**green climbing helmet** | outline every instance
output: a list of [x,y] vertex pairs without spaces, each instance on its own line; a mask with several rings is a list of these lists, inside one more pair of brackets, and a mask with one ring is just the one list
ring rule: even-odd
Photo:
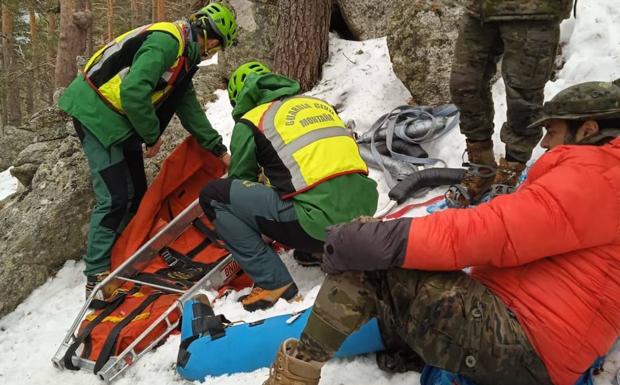
[[231,10],[220,3],[214,2],[204,7],[190,17],[190,21],[194,27],[202,29],[201,30],[215,33],[220,41],[223,49],[227,48],[236,44],[237,36],[237,25],[235,16]]
[[581,83],[567,88],[560,92],[549,101],[544,104],[541,118],[534,122],[528,127],[537,127],[545,125],[550,119],[579,120],[585,120],[616,119],[620,118],[620,78],[612,82],[597,82],[599,81]]
[[261,75],[262,74],[270,73],[271,71],[268,67],[259,61],[254,60],[254,61],[247,62],[241,65],[234,71],[229,79],[228,86],[228,94],[232,106],[235,106],[237,98],[243,88],[246,79],[248,75],[253,73]]

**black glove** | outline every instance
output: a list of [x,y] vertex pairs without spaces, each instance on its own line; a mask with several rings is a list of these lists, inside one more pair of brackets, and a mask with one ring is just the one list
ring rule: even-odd
[[346,271],[363,271],[382,270],[397,266],[401,266],[404,260],[407,244],[407,239],[411,218],[406,218],[386,222],[357,220],[347,223],[327,227],[327,237],[324,248],[324,255],[321,267],[326,273],[337,274]]
[[216,156],[219,157],[221,156],[228,151],[227,147],[223,144],[221,143],[217,145],[210,151]]

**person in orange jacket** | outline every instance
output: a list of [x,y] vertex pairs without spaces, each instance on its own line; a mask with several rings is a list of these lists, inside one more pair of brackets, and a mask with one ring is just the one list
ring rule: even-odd
[[391,221],[359,220],[330,227],[328,231],[322,267],[328,273],[299,342],[291,338],[283,343],[266,384],[318,384],[322,365],[332,357],[347,336],[373,317],[378,319],[386,350],[376,358],[383,369],[401,371],[429,366],[453,373],[463,383],[517,385],[541,384],[570,385],[583,381],[593,363],[606,354],[620,335],[620,138],[620,83],[619,79],[614,82],[588,82],[569,87],[544,105],[542,117],[532,126],[545,126],[546,133],[541,145],[548,150],[532,167],[527,178],[517,191],[469,209],[450,209],[420,218],[405,218]]

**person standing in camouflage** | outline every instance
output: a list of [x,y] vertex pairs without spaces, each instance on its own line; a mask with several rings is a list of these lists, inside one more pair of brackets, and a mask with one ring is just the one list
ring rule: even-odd
[[[450,207],[463,207],[478,203],[484,194],[490,191],[492,196],[509,192],[514,188],[520,175],[542,135],[540,127],[528,128],[529,124],[539,117],[544,97],[544,87],[551,75],[559,39],[559,23],[570,15],[573,0],[467,0],[466,8],[455,49],[450,82],[451,99],[461,112],[460,130],[466,137],[466,150],[468,154],[469,167],[461,184],[451,186],[446,195]],[[494,109],[491,91],[491,80],[495,74],[499,57],[503,57],[501,72],[506,87],[507,119],[501,129],[501,139],[505,144],[505,156],[496,164],[493,149],[492,135],[494,130]]]
[[[282,344],[265,385],[315,385],[319,383],[322,366],[331,359],[347,337],[373,317],[377,318],[385,350],[376,356],[380,367],[391,372],[423,369],[421,384],[532,385],[571,385],[591,383],[593,370],[619,337],[620,327],[620,180],[620,83],[619,79],[613,82],[586,82],[565,89],[544,105],[542,117],[530,124],[530,128],[545,126],[547,132],[540,145],[548,151],[532,166],[527,178],[516,192],[482,205],[460,210],[447,210],[423,217],[383,221],[366,217],[329,227],[321,267],[328,274],[320,290],[300,340],[288,339]],[[433,371],[445,377],[438,381],[425,379],[425,374]]]

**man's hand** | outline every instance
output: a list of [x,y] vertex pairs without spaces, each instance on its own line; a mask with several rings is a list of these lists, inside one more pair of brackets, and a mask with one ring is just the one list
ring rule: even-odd
[[147,158],[151,158],[158,154],[159,151],[162,143],[160,137],[155,144],[151,146],[147,146],[144,153],[144,157]]
[[229,153],[226,152],[221,155],[220,155],[219,159],[225,164],[226,168],[228,168],[230,164],[230,160],[231,158]]

